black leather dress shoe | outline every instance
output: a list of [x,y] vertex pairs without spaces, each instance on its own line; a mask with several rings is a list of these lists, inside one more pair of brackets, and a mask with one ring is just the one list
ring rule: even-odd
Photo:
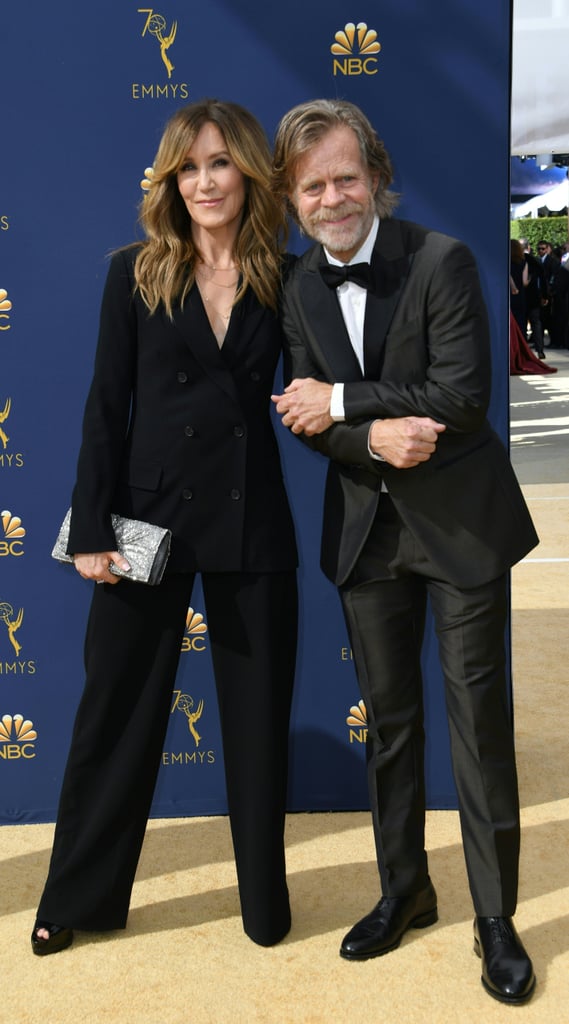
[[[73,933],[72,929],[61,927],[48,922],[37,920],[35,924],[31,937],[32,948],[35,955],[43,956],[58,952],[63,950],[70,946],[73,940]],[[49,939],[41,938],[37,935],[38,929],[46,929],[49,933]]]
[[482,960],[482,983],[487,992],[499,1001],[506,1003],[523,1003],[530,999],[535,988],[536,982],[531,961],[522,944],[511,919],[504,917],[490,917],[478,916],[474,922],[474,950]]
[[344,938],[340,948],[340,956],[352,960],[362,960],[382,955],[398,947],[404,933],[411,928],[423,928],[435,923],[438,918],[436,893],[430,881],[427,886],[418,893],[403,897],[383,897],[372,911],[354,926]]

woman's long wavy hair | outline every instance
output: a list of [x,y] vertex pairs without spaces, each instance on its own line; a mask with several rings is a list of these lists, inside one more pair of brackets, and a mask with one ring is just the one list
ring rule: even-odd
[[174,302],[182,303],[194,282],[196,261],[200,255],[191,237],[191,219],[178,189],[177,176],[200,129],[207,123],[213,123],[222,134],[230,157],[245,178],[246,200],[233,254],[241,274],[241,282],[235,297],[237,303],[250,285],[261,304],[276,310],[280,283],[281,257],[286,238],[286,221],[281,208],[270,189],[271,157],[268,141],[260,124],[250,112],[236,103],[207,99],[182,107],[168,121],[156,155],[150,188],[141,205],[140,222],[147,236],[135,261],[136,286],[151,313],[155,312],[161,302],[171,318]]

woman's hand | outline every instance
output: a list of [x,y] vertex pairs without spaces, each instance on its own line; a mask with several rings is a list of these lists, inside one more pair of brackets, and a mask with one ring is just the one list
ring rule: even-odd
[[93,580],[98,583],[109,583],[114,585],[120,581],[120,577],[111,573],[109,567],[112,562],[124,572],[130,570],[130,563],[117,551],[96,553],[79,553],[74,555],[74,564],[76,569],[84,579]]

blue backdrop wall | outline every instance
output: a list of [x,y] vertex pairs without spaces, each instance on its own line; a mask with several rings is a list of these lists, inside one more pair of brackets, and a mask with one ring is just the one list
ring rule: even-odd
[[[492,327],[494,383],[491,417],[502,436],[506,436],[508,380],[507,310],[510,0],[384,0],[380,3],[292,0],[278,8],[253,0],[165,1],[157,8],[142,8],[130,0],[101,0],[90,6],[63,0],[55,7],[34,1],[26,7],[26,31],[13,36],[6,21],[0,68],[2,122],[0,180],[0,823],[53,820],[73,717],[82,686],[82,640],[91,587],[49,556],[72,490],[83,406],[92,368],[99,304],[109,251],[138,237],[137,208],[165,121],[180,104],[206,96],[237,100],[257,114],[271,139],[280,116],[293,104],[318,96],[340,96],[360,105],[376,125],[394,161],[402,215],[465,239],[478,259]],[[278,427],[301,548],[301,641],[293,716],[290,806],[293,810],[367,807],[364,762],[365,726],[349,646],[335,589],[321,576],[318,566],[324,463]],[[192,600],[153,812],[161,817],[225,812],[222,756],[202,599],[199,587]],[[425,641],[428,800],[431,807],[455,806],[441,678],[431,627]],[[192,732],[192,715],[201,708],[199,721]]]

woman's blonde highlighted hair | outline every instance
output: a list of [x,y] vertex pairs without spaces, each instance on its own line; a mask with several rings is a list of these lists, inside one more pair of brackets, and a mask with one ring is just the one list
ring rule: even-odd
[[178,188],[177,175],[200,129],[207,123],[213,123],[222,134],[230,157],[245,178],[246,201],[233,255],[241,273],[241,282],[235,298],[237,303],[250,286],[261,304],[276,310],[280,283],[281,255],[286,237],[286,222],[283,212],[270,187],[271,157],[267,138],[260,124],[250,112],[236,103],[207,99],[182,107],[168,120],[156,155],[150,188],[141,205],[140,222],[146,235],[135,263],[136,286],[152,314],[162,302],[170,318],[176,301],[182,303],[194,282],[196,261],[199,256],[191,236],[191,220]]

